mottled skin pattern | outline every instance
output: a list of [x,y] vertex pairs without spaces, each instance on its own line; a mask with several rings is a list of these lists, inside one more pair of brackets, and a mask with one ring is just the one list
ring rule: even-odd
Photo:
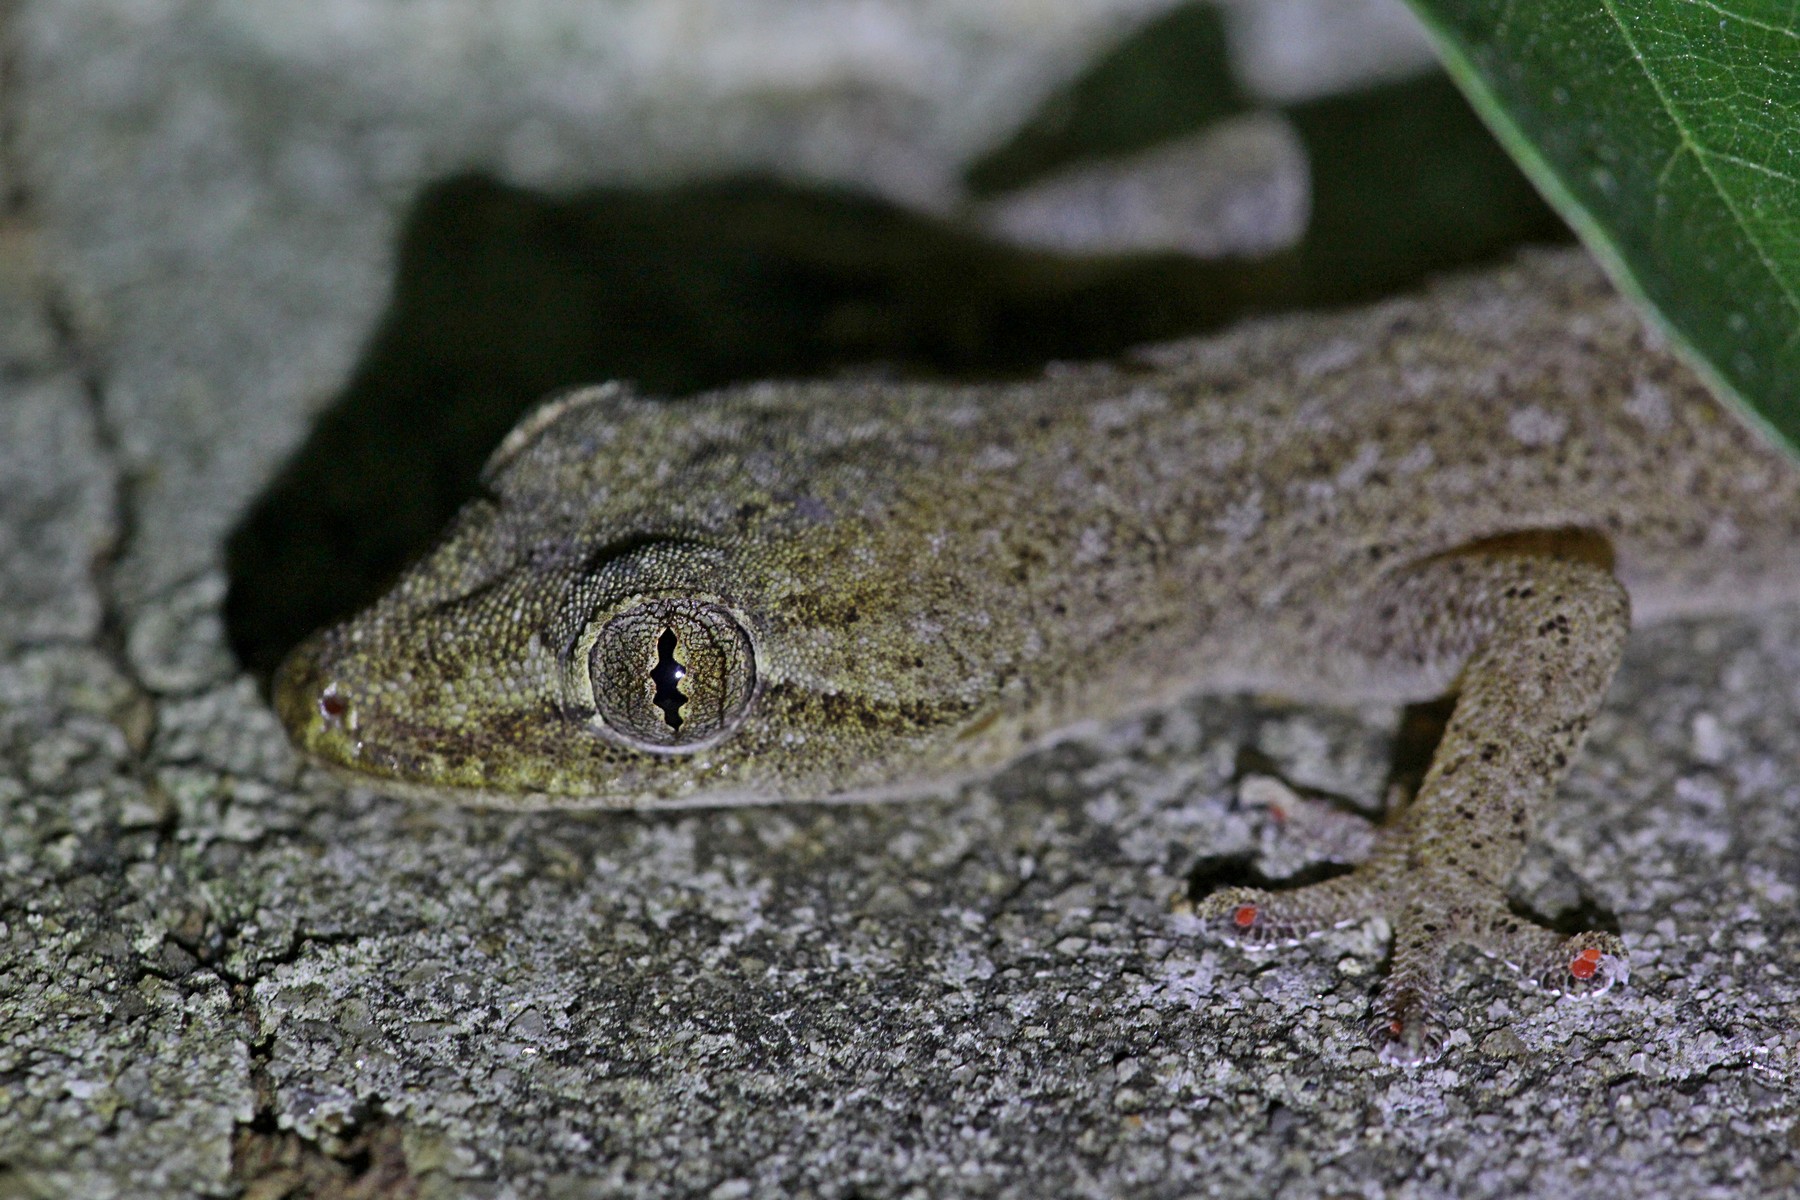
[[[1256,689],[1319,700],[1460,698],[1425,783],[1356,873],[1306,889],[1218,893],[1201,907],[1223,932],[1265,942],[1379,915],[1393,928],[1394,960],[1371,1030],[1385,1058],[1415,1063],[1441,1051],[1438,978],[1448,947],[1467,941],[1571,990],[1602,988],[1624,974],[1623,946],[1606,934],[1564,940],[1509,915],[1502,890],[1604,694],[1630,622],[1800,597],[1800,471],[1718,406],[1578,254],[1545,254],[1350,315],[1291,317],[1014,386],[760,385],[677,402],[648,402],[609,386],[553,400],[508,437],[444,541],[373,608],[297,648],[277,679],[277,706],[297,745],[360,783],[403,796],[522,807],[700,805],[897,795],[1000,764],[1078,722],[1113,719],[1200,690]],[[756,671],[750,701],[695,745],[644,747],[595,710],[597,694],[622,696],[660,730],[646,675],[658,652],[626,641],[626,679],[588,657],[607,621],[645,596],[691,601],[746,636]],[[689,688],[710,685],[685,626],[677,656]],[[713,659],[741,684],[728,636]]]

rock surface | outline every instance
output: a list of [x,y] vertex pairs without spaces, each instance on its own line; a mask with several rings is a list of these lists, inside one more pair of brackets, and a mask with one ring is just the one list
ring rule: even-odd
[[[1587,902],[1617,914],[1635,958],[1631,985],[1597,1005],[1550,1001],[1473,962],[1455,974],[1465,1017],[1440,1065],[1410,1075],[1379,1069],[1355,1032],[1372,979],[1371,937],[1354,931],[1263,961],[1198,940],[1180,901],[1198,859],[1258,848],[1266,831],[1232,799],[1236,763],[1252,749],[1297,782],[1365,799],[1380,793],[1395,715],[1211,699],[1042,754],[959,794],[877,808],[800,807],[671,815],[501,815],[410,806],[344,790],[299,767],[221,632],[222,535],[339,387],[382,304],[398,213],[422,180],[477,162],[550,183],[597,157],[615,177],[679,177],[725,158],[933,196],[937,183],[1121,26],[1158,5],[955,4],[846,6],[827,22],[772,0],[684,60],[692,29],[727,10],[703,3],[616,3],[591,27],[554,2],[517,6],[505,39],[469,39],[461,6],[175,4],[158,0],[47,0],[7,10],[0,283],[0,1196],[816,1196],[1049,1195],[1743,1196],[1792,1190],[1800,1125],[1800,612],[1671,626],[1636,637],[1608,708],[1519,884],[1523,900],[1551,913]],[[578,66],[600,55],[611,83],[590,95]]]

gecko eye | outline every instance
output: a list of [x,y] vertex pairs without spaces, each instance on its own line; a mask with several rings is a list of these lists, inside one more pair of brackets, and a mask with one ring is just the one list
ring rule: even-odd
[[687,597],[648,598],[612,616],[598,632],[586,657],[596,711],[611,731],[641,748],[666,752],[699,749],[731,731],[747,712],[756,684],[755,659],[750,639],[738,621],[720,605]]

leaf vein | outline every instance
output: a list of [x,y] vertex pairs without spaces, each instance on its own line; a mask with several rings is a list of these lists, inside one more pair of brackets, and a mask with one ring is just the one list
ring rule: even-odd
[[1728,9],[1714,0],[1693,0],[1701,5],[1727,18],[1764,31],[1800,40],[1800,31],[1775,25]]
[[1782,171],[1769,165],[1726,152],[1695,147],[1695,153],[1697,157],[1711,158],[1763,174],[1786,183],[1800,185],[1800,177]]
[[1752,232],[1733,196],[1723,185],[1703,149],[1693,136],[1676,105],[1640,47],[1627,24],[1617,11],[1616,0],[1600,0],[1606,13],[1615,25],[1638,66],[1673,124],[1684,148],[1692,151],[1703,174],[1729,213],[1787,305],[1800,316],[1800,296],[1783,277],[1765,246]]

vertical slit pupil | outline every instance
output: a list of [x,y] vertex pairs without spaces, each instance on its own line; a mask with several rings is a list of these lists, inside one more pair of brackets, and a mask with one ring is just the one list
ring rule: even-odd
[[672,731],[678,731],[684,722],[679,711],[688,698],[677,686],[687,673],[673,655],[680,641],[673,629],[665,628],[657,642],[658,662],[649,674],[654,686],[653,704],[662,710],[665,722]]

